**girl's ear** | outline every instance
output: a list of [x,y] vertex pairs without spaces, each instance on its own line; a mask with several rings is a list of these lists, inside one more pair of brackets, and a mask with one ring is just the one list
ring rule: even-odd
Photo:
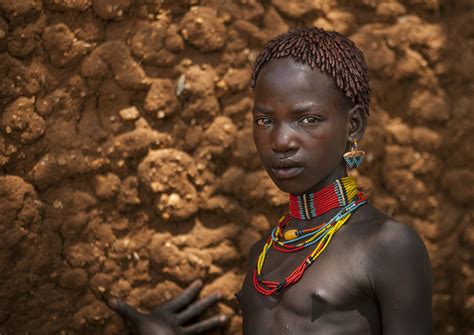
[[363,109],[362,109],[360,105],[356,105],[351,109],[349,110],[348,115],[348,142],[352,143],[355,139],[359,142],[362,138],[364,134],[366,128],[367,122],[367,116]]

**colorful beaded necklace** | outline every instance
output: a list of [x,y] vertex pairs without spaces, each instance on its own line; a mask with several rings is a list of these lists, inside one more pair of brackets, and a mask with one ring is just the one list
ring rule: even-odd
[[348,204],[358,193],[357,185],[353,177],[344,177],[316,192],[299,195],[300,196],[289,194],[290,204],[290,215],[300,220],[309,220],[318,216],[336,207],[342,207]]
[[[298,196],[290,195],[290,212],[281,218],[269,237],[259,256],[253,278],[253,282],[257,291],[267,296],[277,293],[283,289],[294,284],[300,280],[304,273],[325,250],[336,232],[348,221],[352,212],[368,201],[357,189],[356,183],[352,177],[345,177],[314,193]],[[268,281],[263,279],[262,271],[267,253],[272,247],[279,252],[289,253],[299,251],[316,244],[315,248],[292,273],[280,282]],[[292,217],[307,221],[332,209],[343,207],[335,216],[328,221],[318,226],[303,230],[292,229],[284,231]]]

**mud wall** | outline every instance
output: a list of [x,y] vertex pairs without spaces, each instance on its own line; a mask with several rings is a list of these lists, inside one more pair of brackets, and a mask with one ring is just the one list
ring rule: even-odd
[[195,278],[205,278],[204,294],[219,288],[226,297],[216,310],[233,316],[226,334],[240,334],[241,321],[233,293],[239,289],[249,248],[285,209],[287,198],[275,188],[260,167],[251,138],[249,74],[259,48],[267,39],[292,27],[315,25],[337,30],[351,37],[364,52],[369,66],[373,92],[370,125],[362,144],[369,156],[357,177],[377,206],[418,230],[428,246],[434,269],[434,309],[437,334],[473,332],[474,299],[472,202],[474,198],[473,145],[474,122],[470,108],[474,103],[474,45],[473,10],[468,1],[408,0],[400,1],[356,0],[307,0],[303,1],[207,0],[43,0],[22,1],[0,0],[0,281],[0,334],[123,334],[125,325],[103,302],[105,293],[127,298],[129,303],[146,310],[172,297]]

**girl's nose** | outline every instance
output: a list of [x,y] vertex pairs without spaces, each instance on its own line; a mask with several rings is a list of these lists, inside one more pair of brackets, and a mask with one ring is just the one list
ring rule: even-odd
[[298,143],[295,132],[290,126],[281,125],[281,126],[275,128],[272,135],[272,149],[275,153],[279,154],[283,154],[284,158],[291,156],[298,150]]

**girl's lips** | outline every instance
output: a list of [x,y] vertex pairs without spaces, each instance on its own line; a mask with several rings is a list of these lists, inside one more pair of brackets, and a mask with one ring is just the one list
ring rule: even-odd
[[293,178],[302,172],[304,168],[302,167],[287,167],[283,168],[271,168],[272,173],[278,178],[281,179],[289,179]]

